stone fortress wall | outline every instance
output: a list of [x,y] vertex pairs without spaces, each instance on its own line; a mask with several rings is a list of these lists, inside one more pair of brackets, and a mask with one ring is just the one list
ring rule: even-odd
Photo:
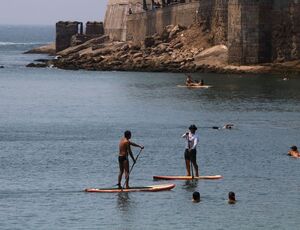
[[107,5],[107,9],[106,11],[104,25],[106,34],[109,35],[112,40],[119,40],[124,41],[126,40],[127,32],[127,23],[128,17],[130,14],[134,14],[138,13],[145,12],[143,1],[145,2],[147,7],[151,8],[152,1],[150,0],[109,0]]
[[86,32],[84,33],[83,23],[82,22],[74,21],[60,21],[56,23],[56,52],[58,52],[70,47],[71,46],[77,45],[82,43],[92,38],[100,36],[104,34],[104,26],[102,22],[87,22],[86,25]]
[[[105,29],[105,33],[109,35],[111,39],[124,41],[129,40],[142,41],[145,37],[162,32],[163,28],[169,24],[188,26],[195,22],[199,23],[204,31],[209,31],[213,44],[224,44],[228,46],[229,53],[228,58],[229,63],[238,64],[254,64],[273,61],[284,61],[300,59],[300,0],[181,0],[175,1],[159,0],[109,0],[104,25]],[[153,7],[153,2],[159,2],[161,7]]]
[[226,41],[227,21],[227,0],[199,0],[197,1],[193,1],[186,3],[174,4],[161,8],[145,12],[129,15],[127,22],[127,39],[143,40],[147,36],[153,35],[155,33],[161,33],[164,27],[172,24],[174,25],[179,24],[186,27],[196,22],[201,23],[203,30],[208,30],[212,31],[213,40],[217,43],[221,43]]
[[272,13],[272,42],[271,59],[280,61],[300,59],[300,0],[274,0],[274,3]]

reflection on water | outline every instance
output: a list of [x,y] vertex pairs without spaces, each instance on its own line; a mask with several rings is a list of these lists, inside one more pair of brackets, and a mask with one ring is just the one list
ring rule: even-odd
[[131,202],[130,198],[129,193],[125,192],[121,192],[117,194],[117,206],[120,211],[123,211],[128,212],[131,206]]
[[184,182],[184,186],[183,187],[186,191],[190,192],[194,192],[195,190],[198,186],[198,180],[188,180]]

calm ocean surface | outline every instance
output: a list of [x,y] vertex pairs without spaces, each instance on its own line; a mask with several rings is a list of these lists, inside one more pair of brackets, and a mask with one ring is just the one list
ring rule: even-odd
[[[225,229],[279,229],[298,230],[300,225],[300,160],[289,158],[286,154],[292,144],[300,146],[300,76],[290,76],[289,81],[283,81],[281,76],[194,74],[194,78],[203,80],[214,87],[206,90],[191,90],[175,87],[185,81],[184,74],[68,71],[53,69],[31,69],[23,66],[43,55],[24,55],[20,53],[36,46],[54,40],[53,27],[22,27],[0,26],[0,65],[6,66],[0,72],[0,229],[137,229]],[[151,180],[153,175],[185,175],[185,169],[183,156],[184,142],[180,137],[193,122],[200,127],[222,126],[227,123],[235,124],[234,130],[215,130],[208,128],[199,128],[200,144],[198,148],[198,160],[201,175],[223,175],[224,179],[216,181],[201,181],[190,183],[175,181],[177,186],[173,191],[156,193],[106,194],[87,194],[81,191],[88,187],[109,187],[116,184],[118,171],[117,154],[119,140],[127,128],[133,132],[132,140],[146,146],[134,168],[131,178],[131,186],[140,186],[164,183]],[[238,201],[235,205],[227,205],[227,193],[234,190]],[[190,201],[194,190],[201,193],[202,201],[196,205]],[[134,155],[139,151],[134,148]]]

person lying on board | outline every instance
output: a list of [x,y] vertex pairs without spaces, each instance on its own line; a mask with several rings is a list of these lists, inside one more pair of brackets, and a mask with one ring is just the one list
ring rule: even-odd
[[200,82],[197,80],[194,81],[194,84],[191,85],[200,86],[204,86],[204,80],[201,79]]
[[[196,156],[197,152],[196,149],[199,139],[198,135],[196,133],[197,128],[194,124],[189,127],[189,131],[182,135],[183,136],[181,137],[186,139],[186,145],[184,154],[186,165],[187,176],[191,176],[191,166],[190,168],[191,162],[194,168],[196,173],[196,177],[200,176],[199,175],[198,165],[196,160]],[[192,171],[193,173],[193,168]]]
[[119,147],[119,155],[118,159],[119,165],[119,169],[120,169],[118,177],[118,184],[117,184],[120,189],[122,189],[121,182],[124,171],[125,173],[126,185],[126,189],[130,188],[129,187],[129,161],[128,156],[129,154],[135,164],[135,159],[131,150],[131,146],[138,147],[142,149],[145,147],[134,143],[130,141],[131,137],[131,132],[128,130],[124,132],[124,137],[120,140]]
[[289,149],[292,149],[288,152],[288,156],[289,155],[292,157],[296,158],[300,158],[300,154],[297,148],[297,146],[293,146]]

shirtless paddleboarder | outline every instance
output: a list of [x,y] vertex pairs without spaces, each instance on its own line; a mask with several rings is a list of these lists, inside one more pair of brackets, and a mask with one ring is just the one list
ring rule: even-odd
[[120,140],[119,147],[119,155],[118,159],[119,163],[119,168],[120,170],[118,178],[118,184],[117,184],[120,189],[122,189],[121,182],[123,174],[123,172],[125,172],[126,186],[125,188],[128,189],[129,187],[129,161],[128,156],[129,154],[135,164],[136,161],[133,155],[131,150],[131,146],[138,147],[141,149],[144,149],[144,146],[139,145],[134,143],[130,141],[131,137],[131,132],[127,130],[127,131],[124,132],[124,137]]

